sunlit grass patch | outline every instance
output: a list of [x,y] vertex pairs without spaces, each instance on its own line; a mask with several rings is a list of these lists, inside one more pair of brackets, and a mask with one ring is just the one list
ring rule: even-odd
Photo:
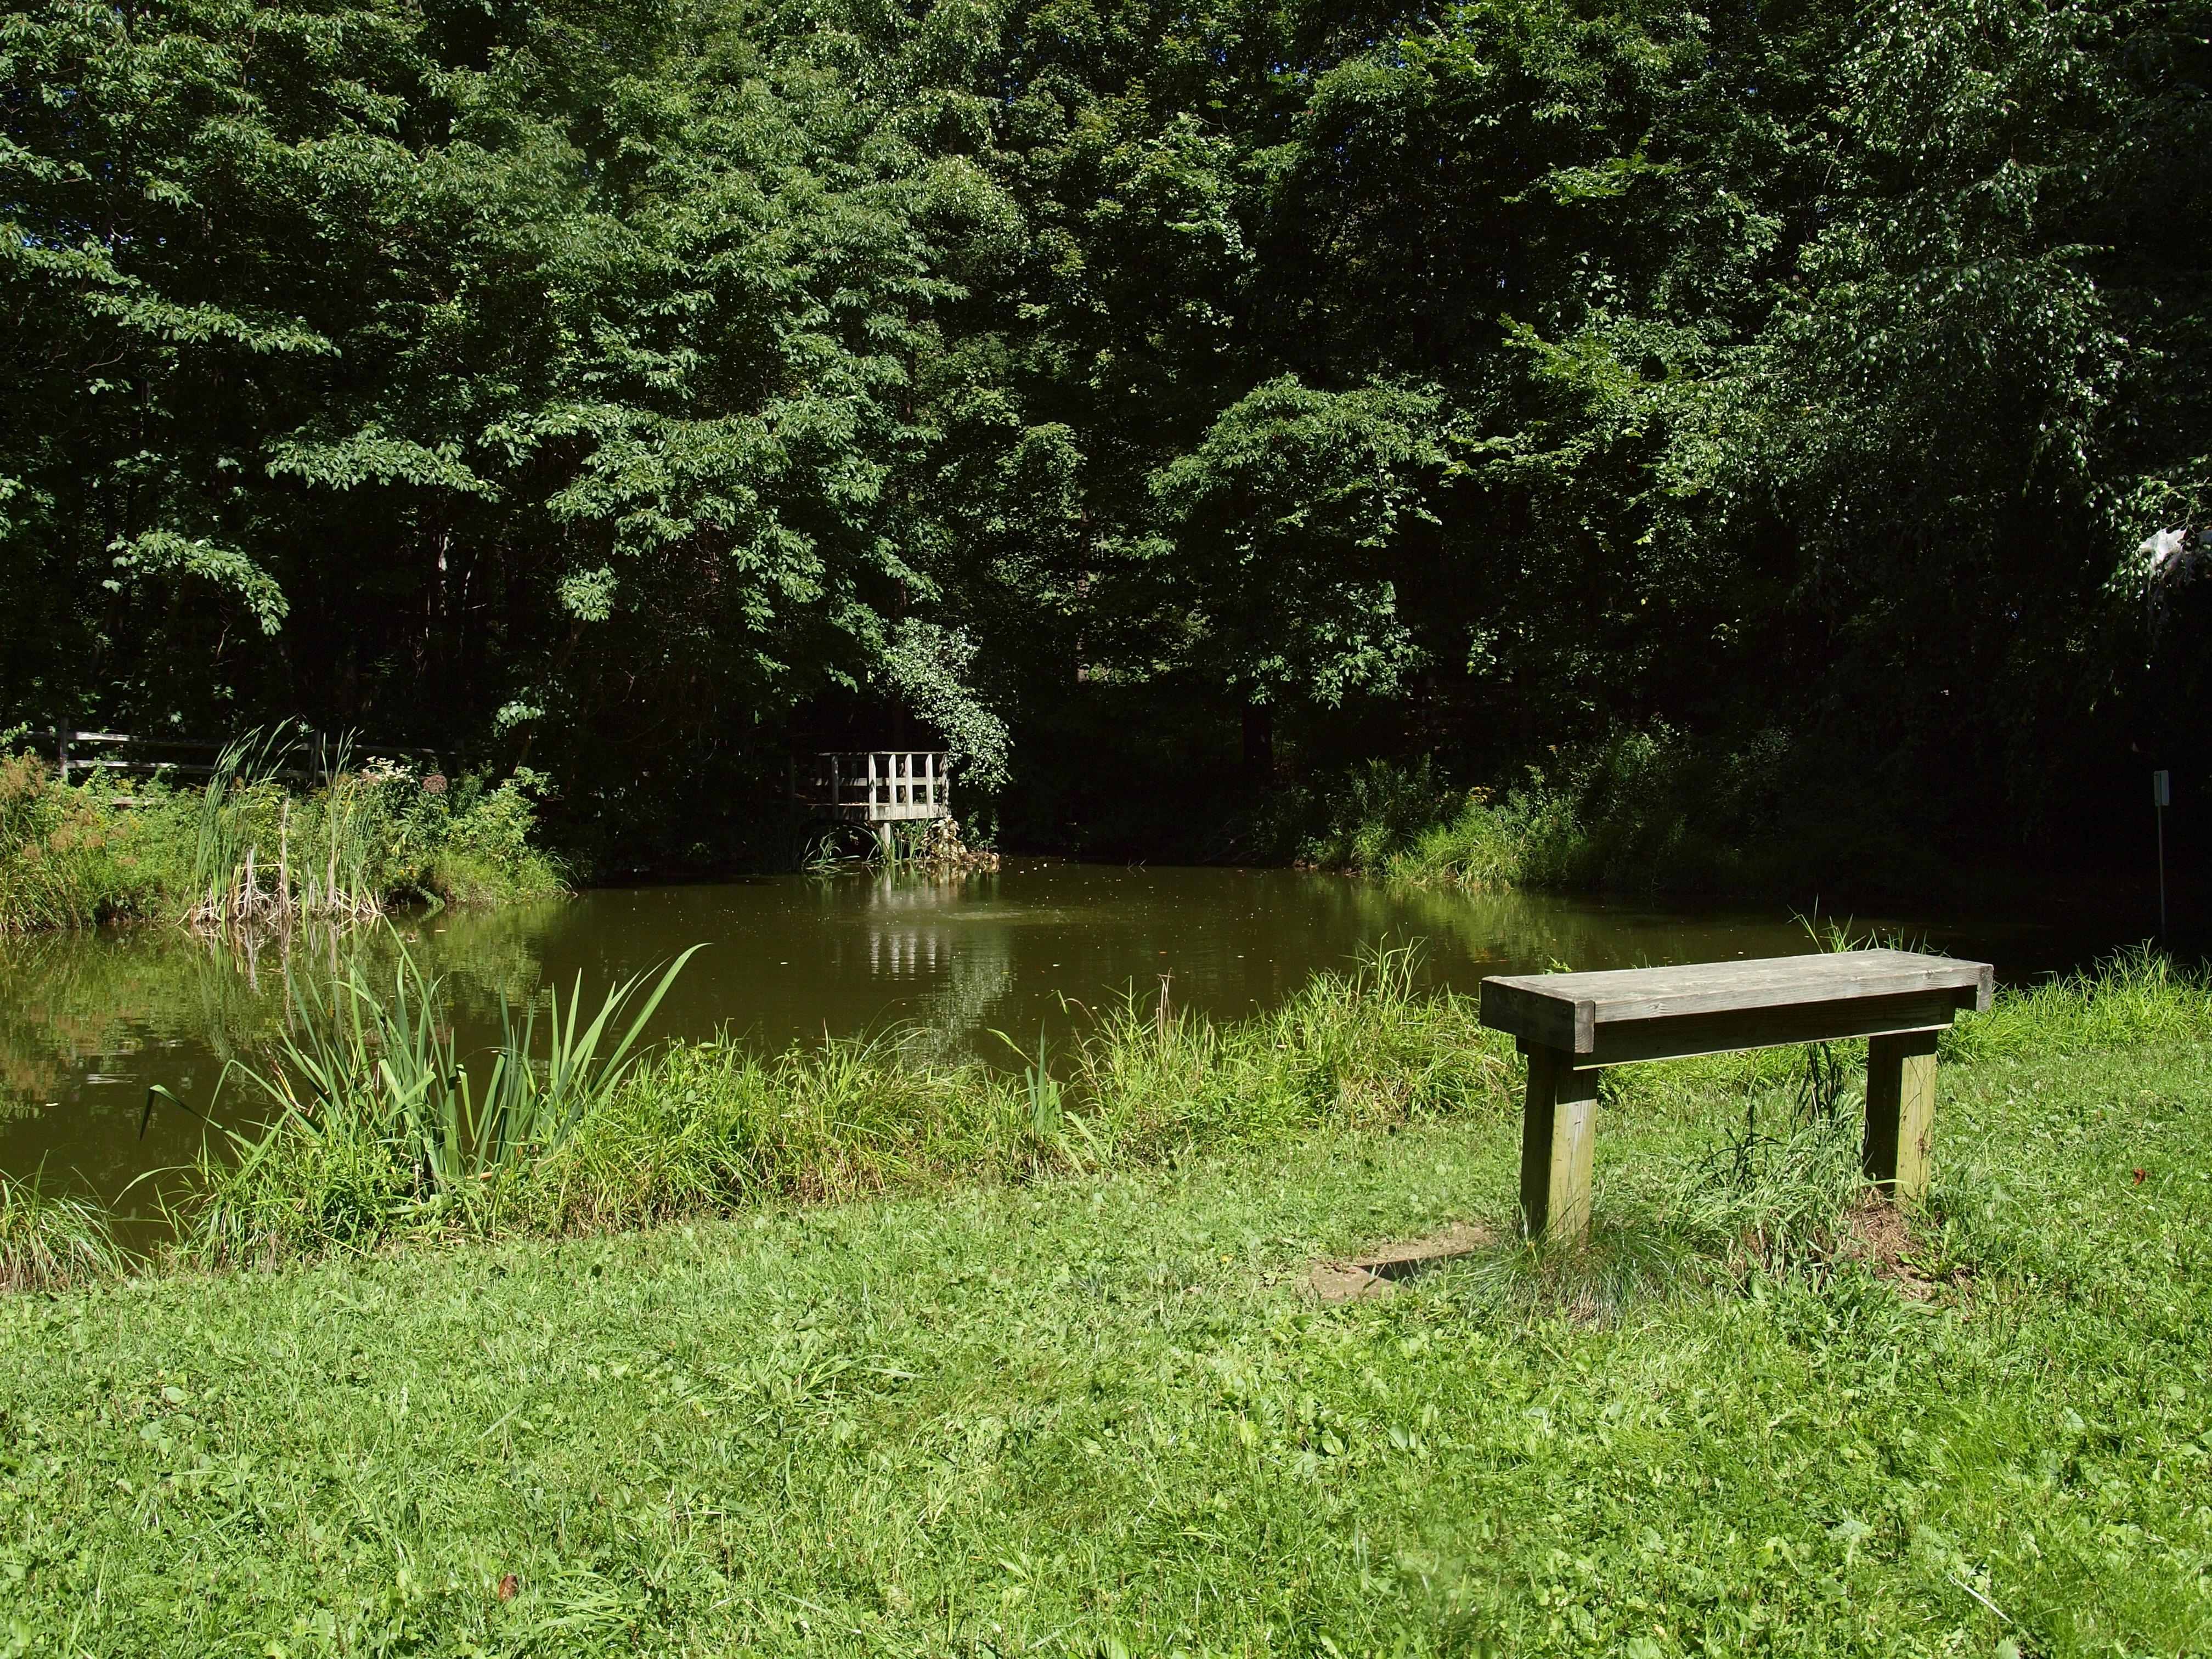
[[[389,993],[368,981],[358,967],[320,987],[291,982],[291,1017],[271,1064],[228,1068],[246,1081],[266,1127],[254,1133],[224,1129],[225,1149],[203,1152],[196,1182],[171,1203],[179,1227],[175,1249],[189,1260],[216,1262],[247,1261],[380,1241],[416,1228],[466,1225],[496,1202],[500,1183],[557,1152],[586,1118],[617,1097],[637,1061],[639,1035],[692,951],[683,952],[647,993],[641,975],[612,987],[586,1021],[580,975],[567,998],[548,990],[544,1054],[536,1041],[540,1011],[535,997],[519,1013],[501,1002],[502,1044],[473,1078],[458,1048],[438,979],[425,980],[404,947],[398,951]],[[161,1088],[172,1108],[188,1109]]]
[[1326,1125],[1383,1129],[1408,1121],[1505,1108],[1511,1091],[1505,1042],[1480,1027],[1466,1001],[1419,994],[1402,955],[1380,957],[1356,974],[1321,975],[1279,1010],[1229,1024],[1134,995],[1106,1008],[1056,1056],[1017,1054],[1019,1072],[971,1061],[933,1064],[904,1048],[896,1032],[760,1055],[733,1040],[678,1046],[653,1060],[556,1153],[501,1194],[504,1222],[543,1230],[609,1226],[772,1200],[833,1200],[960,1177],[1014,1181],[1171,1160],[1224,1146],[1267,1144]]
[[1940,1054],[1946,1060],[1977,1061],[2007,1056],[2076,1053],[2092,1049],[2212,1041],[2212,976],[2179,966],[2170,957],[2145,945],[2112,955],[2089,970],[2050,978],[2033,986],[2003,990],[1987,1013],[1965,1015],[1943,1039]]
[[[1165,1166],[1229,1150],[1294,1149],[1322,1132],[1386,1136],[1425,1122],[1468,1124],[1509,1151],[1516,1136],[1523,1069],[1506,1037],[1481,1027],[1470,1000],[1420,990],[1413,957],[1400,951],[1312,981],[1280,1007],[1236,1021],[1211,1020],[1173,1002],[1167,986],[1089,1009],[1051,1052],[1009,1043],[1003,1062],[948,1059],[901,1030],[764,1053],[730,1037],[591,1058],[616,1042],[622,987],[592,1027],[574,986],[541,1054],[535,1013],[517,1014],[501,1053],[469,1066],[454,1050],[436,986],[420,983],[402,953],[390,989],[345,976],[295,1004],[275,1053],[232,1076],[242,1117],[267,1126],[211,1140],[197,1171],[163,1185],[180,1256],[201,1262],[264,1261],[371,1249],[404,1238],[604,1232],[781,1204],[831,1203],[969,1182],[1022,1183]],[[1834,1261],[1858,1200],[1864,1044],[1837,1042],[1610,1068],[1601,1081],[1597,1228],[1612,1243],[1583,1264],[1545,1255],[1512,1267],[1513,1296],[1610,1309],[1697,1285]],[[1948,1040],[1941,1087],[1948,1099],[1979,1069],[2105,1042],[2129,1051],[2209,1030],[2203,985],[2154,959],[2128,958],[2107,976],[2012,993]],[[1462,1218],[1510,1231],[1511,1193],[1504,1183]],[[1946,1106],[1938,1135],[1959,1132]]]
[[[1447,1116],[1383,1133],[1323,1123],[1287,1146],[1242,1146],[1035,1181],[939,1184],[852,1204],[765,1201],[735,1217],[621,1234],[334,1257],[283,1273],[190,1276],[0,1302],[1,1486],[19,1528],[12,1615],[98,1654],[185,1650],[216,1630],[240,1650],[314,1650],[315,1613],[333,1609],[325,1652],[374,1652],[395,1628],[425,1651],[911,1653],[1726,1654],[1951,1656],[2191,1653],[2212,1638],[2203,1571],[2212,1538],[2196,1480],[2212,1419],[2195,1382],[2212,1281],[2199,1183],[2212,1073],[2146,1051],[1959,1070],[1944,1242],[1972,1277],[1917,1300],[1850,1258],[1723,1272],[1679,1207],[1719,1138],[1641,1110],[1600,1153],[1600,1216],[1588,1249],[1462,1259],[1412,1277],[1389,1297],[1317,1307],[1297,1291],[1306,1263],[1510,1199],[1510,1137]],[[2007,1200],[1964,1212],[1993,1170],[2017,1171]],[[2063,1239],[2064,1273],[2021,1249]],[[2146,1090],[2173,1102],[2155,1121],[2136,1108]]]

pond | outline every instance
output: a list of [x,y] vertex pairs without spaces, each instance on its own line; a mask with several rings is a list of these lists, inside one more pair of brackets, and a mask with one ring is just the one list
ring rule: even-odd
[[[284,1018],[286,975],[327,975],[349,960],[385,976],[403,943],[427,971],[445,975],[465,1046],[496,1041],[498,998],[581,978],[588,1008],[609,984],[704,943],[655,1018],[655,1037],[731,1035],[764,1046],[897,1030],[937,1055],[1012,1059],[1002,1033],[1032,1047],[1042,1027],[1059,1036],[1111,998],[1169,994],[1176,1005],[1228,1017],[1282,1000],[1316,971],[1351,967],[1364,951],[1418,941],[1425,981],[1471,992],[1486,973],[1644,964],[1800,952],[1809,941],[1784,908],[1714,908],[1527,893],[1460,895],[1287,870],[1124,867],[1010,860],[1000,872],[941,882],[872,877],[777,877],[708,885],[612,888],[509,910],[416,912],[343,938],[315,933],[242,951],[158,927],[0,939],[0,1170],[107,1198],[128,1215],[150,1195],[135,1176],[188,1162],[203,1138],[199,1123],[166,1106],[143,1120],[152,1084],[219,1119],[251,1109],[235,1079],[218,1093],[227,1060],[261,1052]],[[1988,957],[2008,976],[2072,965],[2127,936],[2075,923],[1860,918],[1934,948]]]

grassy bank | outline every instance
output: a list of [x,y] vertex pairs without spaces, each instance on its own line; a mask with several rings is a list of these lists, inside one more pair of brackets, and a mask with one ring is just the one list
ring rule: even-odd
[[[1544,1261],[1504,1243],[1374,1299],[1316,1306],[1301,1291],[1309,1263],[1456,1221],[1505,1221],[1516,1144],[1508,1080],[1449,1010],[1347,1048],[1358,1019],[1318,1006],[1210,1036],[1127,1030],[1060,1103],[1116,1157],[1053,1143],[1048,1097],[914,1080],[865,1120],[825,1063],[805,1075],[692,1049],[636,1080],[628,1104],[556,1160],[577,1222],[693,1211],[664,1229],[327,1256],[285,1272],[138,1278],[0,1301],[0,1559],[17,1650],[79,1653],[990,1653],[2172,1655],[2212,1644],[2212,1425],[2202,1340],[2212,1308],[2212,1000],[2152,964],[2002,1003],[1946,1053],[1934,1202],[1904,1249],[1873,1256],[1850,1242],[1850,1091],[1824,1097],[1796,1054],[1643,1068],[1607,1097],[1592,1253]],[[696,1137],[680,1157],[659,1152],[648,1109]],[[724,1171],[711,1195],[682,1197],[677,1170]],[[988,1158],[1018,1180],[944,1182]]]
[[410,898],[496,903],[560,890],[562,872],[533,843],[536,779],[524,773],[496,783],[485,775],[451,778],[380,761],[357,769],[340,763],[319,787],[304,787],[279,773],[286,755],[273,743],[235,746],[205,786],[187,787],[94,775],[89,783],[63,785],[39,757],[0,753],[0,932],[74,927],[112,921],[163,920],[214,928],[301,919],[352,919]]
[[[177,1237],[148,1268],[267,1265],[414,1242],[592,1234],[749,1212],[763,1205],[841,1202],[974,1182],[1011,1183],[1170,1165],[1228,1149],[1291,1146],[1316,1131],[1391,1133],[1418,1124],[1515,1121],[1522,1069],[1509,1039],[1480,1025],[1472,1000],[1419,992],[1410,952],[1385,954],[1356,973],[1318,975],[1282,1007],[1237,1022],[1216,1022],[1155,1000],[1109,1006],[1060,1052],[1018,1056],[1014,1066],[933,1060],[891,1037],[798,1046],[772,1055],[727,1039],[639,1052],[630,1045],[667,982],[617,986],[597,1007],[574,990],[510,1021],[506,1050],[471,1058],[454,1050],[439,983],[423,983],[401,948],[375,978],[301,990],[272,1058],[229,1073],[228,1120],[267,1124],[247,1133],[209,1132],[198,1170],[166,1185]],[[1855,1134],[1864,1044],[1724,1055],[1607,1073],[1606,1101],[1705,1117],[1729,1128],[1729,1176],[1670,1211],[1669,1259],[1695,1275],[1752,1226],[1781,1250],[1826,1248],[1856,1187]],[[1965,1017],[1942,1041],[1950,1066],[2212,1042],[2212,984],[2145,951],[2113,959],[2096,973],[2002,993],[1989,1014]],[[98,1218],[17,1186],[13,1232],[0,1231],[0,1265],[12,1282],[49,1285],[106,1270],[76,1242]],[[27,1255],[48,1214],[59,1269],[8,1264],[7,1251]],[[198,1113],[222,1103],[167,1101],[161,1111]]]
[[[267,1130],[216,1148],[198,1177],[172,1187],[184,1260],[202,1265],[289,1260],[335,1248],[368,1249],[397,1238],[596,1232],[776,1202],[838,1200],[968,1180],[1013,1181],[1164,1162],[1222,1146],[1279,1143],[1325,1123],[1383,1128],[1502,1106],[1509,1092],[1510,1047],[1477,1025],[1471,1004],[1418,994],[1410,962],[1398,953],[1357,974],[1320,976],[1279,1010],[1242,1022],[1218,1024],[1157,1001],[1108,1008],[1074,1044],[1009,1068],[932,1060],[898,1040],[834,1041],[765,1056],[733,1040],[678,1045],[591,1085],[557,1047],[514,1024],[513,1053],[488,1058],[435,1053],[439,991],[406,975],[294,1013],[301,1048],[247,1082],[233,1073],[233,1115],[286,1103]],[[558,1073],[579,1079],[557,1103],[532,1101],[507,1120],[539,1125],[455,1139],[459,1119],[494,1120],[496,1081]],[[642,985],[610,1001],[599,1049],[609,1056],[644,1004]],[[575,1030],[594,1012],[569,994],[539,1027]]]
[[1957,873],[1930,851],[1930,840],[1867,808],[1881,793],[1847,788],[1843,779],[1793,764],[1781,750],[1715,751],[1663,728],[1621,732],[1600,745],[1562,756],[1504,787],[1453,788],[1426,757],[1407,767],[1375,759],[1322,786],[1289,792],[1259,831],[1259,843],[1318,867],[1394,879],[1469,887],[1809,894],[1850,884],[1865,892],[1926,892],[1956,887]]

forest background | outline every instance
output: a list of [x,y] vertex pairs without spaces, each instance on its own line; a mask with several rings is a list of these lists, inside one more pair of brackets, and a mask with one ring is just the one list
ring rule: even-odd
[[2054,0],[1397,5],[1280,0],[344,0],[46,3],[0,20],[0,727],[57,721],[220,736],[287,715],[546,772],[555,830],[586,868],[720,867],[769,859],[787,756],[945,738],[963,753],[963,802],[1014,846],[1145,857],[1279,857],[1379,814],[1402,840],[1482,786],[1519,813],[1613,829],[1572,872],[1591,881],[1882,878],[1914,860],[2093,869],[2149,838],[2149,769],[2172,769],[2178,810],[2212,791],[2212,738],[2200,714],[2212,584],[2190,580],[2212,483],[2211,4]]

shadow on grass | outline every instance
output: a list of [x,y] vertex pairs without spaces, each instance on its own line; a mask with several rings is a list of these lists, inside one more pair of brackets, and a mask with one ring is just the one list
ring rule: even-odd
[[1599,1191],[1588,1232],[1575,1239],[1524,1241],[1510,1228],[1483,1230],[1480,1243],[1400,1268],[1392,1277],[1403,1279],[1449,1268],[1454,1294],[1505,1318],[1561,1317],[1580,1323],[1608,1322],[1637,1307],[1664,1304],[1692,1295],[1739,1295],[1755,1281],[1806,1275],[1820,1279],[1853,1260],[1890,1272],[1912,1245],[1904,1217],[1875,1198],[1859,1170],[1856,1125],[1849,1113],[1825,1113],[1781,1133],[1738,1132],[1717,1151],[1678,1150],[1634,1161]]
[[1610,1321],[1635,1306],[1671,1300],[1723,1277],[1724,1260],[1701,1254],[1695,1241],[1662,1215],[1634,1212],[1595,1213],[1587,1234],[1580,1239],[1558,1243],[1508,1239],[1461,1260],[1454,1286],[1474,1304],[1519,1318],[1551,1316],[1585,1323]]

